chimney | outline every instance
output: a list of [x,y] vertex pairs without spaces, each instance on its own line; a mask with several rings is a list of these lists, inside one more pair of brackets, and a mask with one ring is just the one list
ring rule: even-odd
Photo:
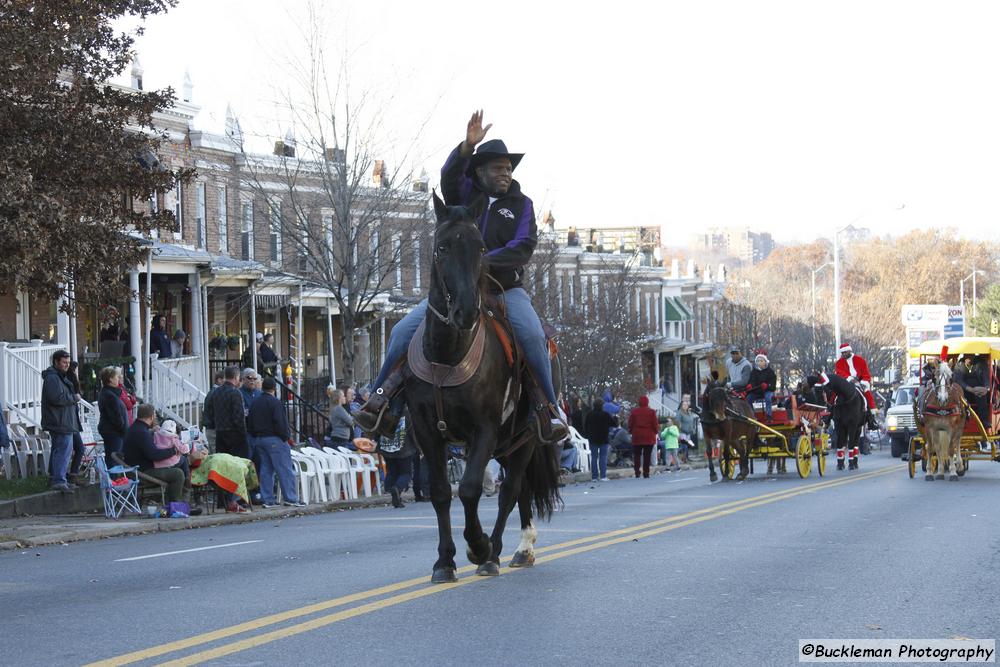
[[679,278],[679,259],[675,258],[671,260],[671,265],[670,278],[675,280]]
[[230,105],[227,104],[225,124],[225,135],[230,138],[235,145],[242,146],[243,140],[242,131],[238,120],[235,116]]
[[687,261],[686,274],[686,278],[690,279],[691,278],[695,278],[696,276],[694,261],[692,258]]
[[295,157],[296,147],[296,142],[293,134],[291,128],[286,131],[283,143],[283,152],[280,154],[286,157]]
[[325,148],[325,155],[326,161],[341,164],[345,164],[346,160],[346,155],[345,150],[333,147],[335,148]]
[[190,75],[190,71],[186,70],[184,76],[182,88],[182,101],[189,103],[193,100],[193,86]]
[[135,55],[132,60],[131,73],[131,87],[137,90],[143,90],[143,82],[142,77],[144,71],[137,55]]

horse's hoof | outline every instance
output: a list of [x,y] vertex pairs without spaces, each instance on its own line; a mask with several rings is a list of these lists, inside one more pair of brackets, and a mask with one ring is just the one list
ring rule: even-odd
[[936,475],[936,479],[939,480],[943,480],[945,479],[945,475],[943,473],[939,473]]
[[714,473],[711,473],[710,476],[710,482],[714,482],[718,480],[718,475]]
[[959,475],[957,474],[953,474],[949,477],[949,481],[958,481]]
[[488,561],[478,566],[476,573],[477,575],[490,577],[495,576],[499,576],[500,573],[498,564],[492,561]]
[[513,556],[508,567],[515,568],[523,568],[532,567],[535,562],[535,557],[533,553],[522,551],[517,551]]
[[934,475],[932,474],[928,474],[925,476],[925,480],[928,481],[934,481]]
[[467,545],[466,553],[471,564],[480,565],[486,562],[490,557],[492,550],[492,545],[486,540],[483,545],[484,547],[480,554],[476,554],[472,547]]
[[957,472],[957,474],[959,477],[963,477],[965,475],[966,471],[964,468]]
[[455,573],[455,569],[450,567],[445,567],[434,570],[430,583],[437,584],[453,583],[457,581],[457,577]]
[[746,479],[749,475],[749,473],[741,472],[737,477],[737,481],[742,481]]

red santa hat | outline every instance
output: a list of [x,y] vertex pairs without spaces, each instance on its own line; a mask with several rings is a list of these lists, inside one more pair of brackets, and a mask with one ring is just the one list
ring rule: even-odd
[[849,343],[845,342],[840,345],[838,349],[841,354],[845,352],[853,352],[853,349]]

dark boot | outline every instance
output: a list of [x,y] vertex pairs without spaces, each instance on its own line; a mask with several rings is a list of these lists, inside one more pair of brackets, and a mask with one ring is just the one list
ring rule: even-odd
[[540,403],[537,396],[532,397],[535,408],[535,417],[539,438],[546,443],[557,443],[567,438],[569,434],[567,426],[560,418],[557,410],[547,400],[542,393]]
[[867,412],[868,427],[870,431],[879,432],[879,425],[873,411],[869,409]]
[[364,432],[389,437],[394,436],[400,417],[387,410],[390,400],[401,391],[408,374],[408,368],[404,362],[398,365],[392,370],[384,383],[372,393],[369,399],[354,415],[355,422]]

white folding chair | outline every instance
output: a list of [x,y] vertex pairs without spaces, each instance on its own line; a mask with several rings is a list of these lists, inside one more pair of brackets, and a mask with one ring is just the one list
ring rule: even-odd
[[337,500],[340,498],[340,485],[338,477],[339,472],[337,464],[329,455],[315,447],[304,447],[299,451],[304,455],[312,459],[316,467],[320,482],[323,487],[326,497],[323,502]]
[[[142,513],[138,500],[138,490],[139,486],[138,469],[134,467],[115,466],[109,470],[103,457],[99,457],[93,462],[98,476],[104,501],[105,514],[107,518],[117,519],[126,511],[138,514]],[[117,485],[113,484],[112,474],[121,476],[128,483]]]

